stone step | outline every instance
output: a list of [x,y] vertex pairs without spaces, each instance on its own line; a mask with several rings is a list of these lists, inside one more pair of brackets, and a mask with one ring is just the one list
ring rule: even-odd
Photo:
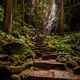
[[48,51],[44,51],[43,54],[57,54],[59,53],[55,52],[47,50]]
[[46,51],[48,49],[45,47],[36,47],[35,50]]
[[49,69],[64,70],[66,70],[65,64],[63,63],[56,62],[56,60],[34,60],[34,62],[33,66],[36,68]]
[[33,50],[33,52],[37,54],[38,53],[40,53],[40,51],[38,50]]
[[56,54],[42,54],[42,58],[43,60],[48,59],[56,59],[58,55]]
[[24,79],[21,80],[72,80],[71,77],[70,77],[68,72],[64,71],[54,70],[44,70],[38,69],[36,70],[26,70],[19,74],[20,77]]
[[36,55],[36,57],[42,57],[42,53],[38,50],[33,50],[33,51]]
[[34,42],[36,43],[40,43],[43,44],[43,40],[38,39]]
[[70,55],[70,53],[64,52],[59,52],[47,50],[48,51],[44,51],[43,54],[55,54],[65,56],[66,55]]
[[46,47],[46,45],[42,44],[35,44],[36,47]]
[[70,55],[70,53],[66,52],[58,52],[58,55]]

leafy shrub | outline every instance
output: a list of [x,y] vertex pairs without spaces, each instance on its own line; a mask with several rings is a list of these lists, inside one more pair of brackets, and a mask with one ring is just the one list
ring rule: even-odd
[[0,21],[4,21],[3,20],[4,15],[3,17],[4,14],[4,10],[0,4]]
[[35,56],[35,55],[31,49],[33,46],[34,48],[34,46],[33,42],[29,36],[30,35],[26,35],[26,39],[25,36],[20,36],[20,38],[14,38],[13,36],[9,35],[8,35],[5,33],[0,31],[0,42],[1,46],[0,44],[0,50],[6,51],[4,52],[10,55],[12,55],[10,56],[16,60],[20,59],[24,59],[29,56],[34,58]]
[[80,44],[80,32],[71,32],[73,33],[66,34],[65,33],[63,37],[59,36],[47,36],[44,42],[49,45],[47,46],[50,48],[52,48],[58,50],[56,51],[61,51],[70,52],[74,51],[74,47],[79,46]]
[[62,40],[62,37],[58,36],[47,36],[45,40],[46,44],[48,44],[49,49],[50,48],[57,49],[55,50],[59,51],[72,52],[71,45],[67,43],[66,42],[63,38]]

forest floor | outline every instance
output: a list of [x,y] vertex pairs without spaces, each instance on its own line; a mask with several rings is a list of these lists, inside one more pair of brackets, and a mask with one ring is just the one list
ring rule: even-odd
[[33,50],[36,54],[36,58],[34,59],[33,60],[33,65],[29,68],[31,69],[27,69],[23,71],[17,75],[19,77],[23,80],[80,80],[79,78],[80,76],[75,74],[74,71],[75,70],[77,69],[74,69],[73,71],[73,65],[72,65],[68,63],[69,69],[65,64],[65,63],[58,62],[56,59],[59,55],[64,56],[70,56],[70,54],[64,53],[57,53],[48,49],[46,46],[47,45],[43,42],[44,40],[44,39],[43,35],[40,35],[36,37],[35,40],[35,44],[36,48]]
[[[12,36],[2,32],[0,34],[0,45],[1,43],[0,50],[0,80],[78,80],[76,79],[80,80],[79,78],[80,78],[80,46],[79,47],[80,42],[79,37],[80,37],[80,33],[77,33],[74,37],[74,34],[70,34],[67,36],[62,37],[57,35],[51,35],[53,36],[40,33],[42,34],[37,34],[30,38],[30,36],[26,35],[26,37],[22,36],[19,37],[21,38],[15,38]],[[74,53],[69,53],[72,51]]]

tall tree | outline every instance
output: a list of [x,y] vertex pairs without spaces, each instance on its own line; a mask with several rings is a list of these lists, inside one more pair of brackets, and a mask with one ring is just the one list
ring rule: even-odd
[[24,0],[19,1],[22,3],[20,3],[21,5],[21,26],[24,26],[24,13],[25,7]]
[[61,0],[60,13],[60,21],[59,19],[60,23],[60,34],[63,34],[64,30],[64,0]]
[[32,0],[31,4],[32,4],[30,13],[30,17],[29,22],[30,24],[32,20],[31,20],[33,15],[34,15],[35,6],[36,4],[36,0]]
[[11,33],[12,29],[12,25],[13,13],[13,7],[12,2],[14,1],[10,0],[5,0],[5,9],[4,13],[5,11],[4,16],[4,22],[5,32],[9,34]]

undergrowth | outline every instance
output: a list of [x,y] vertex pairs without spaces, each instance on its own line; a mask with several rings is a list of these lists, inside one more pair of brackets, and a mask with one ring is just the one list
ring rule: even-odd
[[14,60],[24,60],[28,57],[33,57],[34,59],[35,55],[31,49],[34,48],[35,48],[34,43],[32,40],[32,39],[27,33],[26,36],[19,36],[19,38],[15,38],[15,37],[9,34],[8,36],[6,33],[5,33],[1,31],[0,32],[0,51],[8,54],[10,56],[8,57]]
[[63,36],[58,36],[54,35],[52,36],[48,35],[45,40],[44,42],[47,44],[47,47],[54,49],[57,51],[62,51],[71,53],[73,51],[73,47],[78,46],[80,43],[80,32],[73,32],[75,33],[66,34]]

